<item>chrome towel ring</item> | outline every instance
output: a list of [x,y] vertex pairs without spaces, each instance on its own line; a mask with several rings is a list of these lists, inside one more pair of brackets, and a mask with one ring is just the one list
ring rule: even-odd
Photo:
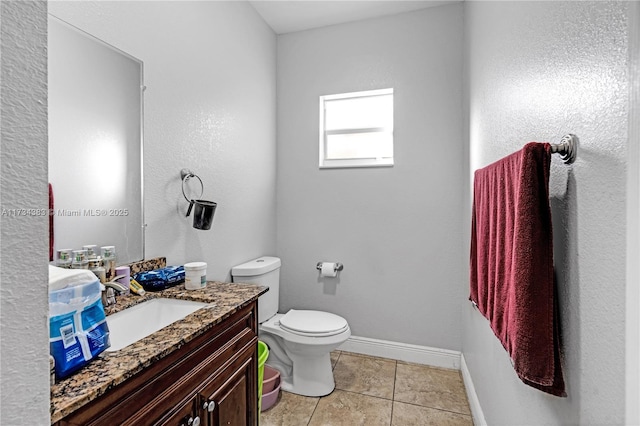
[[192,199],[187,197],[185,191],[185,183],[189,181],[192,178],[196,178],[199,182],[201,187],[201,191],[200,195],[193,198],[198,199],[202,197],[204,190],[204,186],[202,181],[200,177],[189,170],[185,168],[181,170],[180,174],[182,179],[182,192],[184,197],[187,201],[191,203]]

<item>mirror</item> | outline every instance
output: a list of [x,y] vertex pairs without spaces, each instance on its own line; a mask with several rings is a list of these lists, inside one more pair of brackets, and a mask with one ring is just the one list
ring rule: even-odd
[[54,204],[53,209],[54,251],[60,249],[81,249],[83,245],[115,246],[118,265],[144,259],[144,237],[142,164],[143,65],[141,61],[49,14],[48,29],[48,97],[49,119],[49,181],[52,186]]

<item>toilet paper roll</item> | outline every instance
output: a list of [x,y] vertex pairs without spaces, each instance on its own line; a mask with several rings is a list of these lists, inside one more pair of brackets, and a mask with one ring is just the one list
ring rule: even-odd
[[332,262],[323,262],[321,268],[320,276],[323,277],[334,277],[338,274],[337,273],[336,263]]

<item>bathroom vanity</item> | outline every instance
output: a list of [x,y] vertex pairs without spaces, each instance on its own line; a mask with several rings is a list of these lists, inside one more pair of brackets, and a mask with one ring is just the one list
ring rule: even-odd
[[51,420],[54,425],[125,425],[140,424],[197,426],[202,425],[257,425],[259,416],[257,396],[258,392],[257,379],[257,298],[268,288],[255,285],[209,282],[205,289],[186,291],[183,285],[142,297],[134,296],[121,297],[113,310],[121,310],[150,298],[178,298],[211,304],[143,339],[118,351],[104,353],[76,374],[52,386],[51,405]]

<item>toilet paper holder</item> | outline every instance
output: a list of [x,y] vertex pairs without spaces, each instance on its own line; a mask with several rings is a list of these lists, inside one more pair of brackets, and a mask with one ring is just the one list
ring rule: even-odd
[[[342,263],[336,262],[334,266],[334,271],[336,272],[344,270],[342,269],[344,268]],[[318,262],[316,266],[317,271],[321,271],[324,262]]]

